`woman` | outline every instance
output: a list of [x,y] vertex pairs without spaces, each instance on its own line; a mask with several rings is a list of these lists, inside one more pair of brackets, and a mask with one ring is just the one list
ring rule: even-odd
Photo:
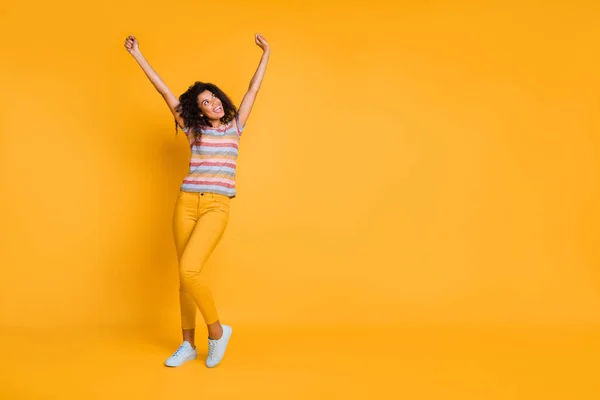
[[137,62],[151,82],[166,102],[175,118],[176,125],[184,131],[189,140],[191,150],[190,171],[184,179],[176,202],[173,219],[174,236],[179,262],[181,319],[183,342],[173,355],[166,360],[165,366],[175,367],[196,358],[195,333],[196,307],[200,310],[208,329],[208,354],[205,366],[214,367],[223,359],[232,331],[230,326],[221,324],[209,286],[203,281],[202,268],[221,238],[228,222],[230,200],[236,196],[235,177],[239,141],[261,85],[270,55],[270,48],[263,36],[257,34],[254,41],[263,51],[259,65],[242,100],[238,110],[225,93],[211,83],[196,82],[177,99],[141,53],[137,39],[132,36],[126,38],[125,47]]

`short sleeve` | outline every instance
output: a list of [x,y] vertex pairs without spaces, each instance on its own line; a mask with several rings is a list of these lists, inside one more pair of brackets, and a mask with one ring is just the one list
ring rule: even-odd
[[193,133],[193,129],[192,129],[188,127],[183,127],[182,130],[185,134],[190,144],[190,146],[191,148],[194,144],[196,140],[195,134],[194,136]]
[[236,129],[239,137],[240,136],[241,138],[242,133],[244,130],[245,126],[241,126],[239,120],[239,115],[236,115],[235,117],[235,121]]

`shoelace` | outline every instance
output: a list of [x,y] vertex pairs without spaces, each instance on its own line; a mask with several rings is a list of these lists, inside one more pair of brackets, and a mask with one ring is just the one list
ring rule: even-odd
[[182,344],[176,351],[173,355],[173,357],[178,357],[184,350],[185,348]]
[[216,350],[217,345],[217,341],[209,340],[208,357],[211,358],[213,357]]

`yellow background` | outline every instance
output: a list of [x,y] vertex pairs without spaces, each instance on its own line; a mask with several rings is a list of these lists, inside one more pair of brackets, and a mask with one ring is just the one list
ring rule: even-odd
[[[0,41],[2,214],[0,314],[7,350],[43,334],[69,344],[71,332],[120,332],[128,329],[161,332],[170,341],[146,362],[160,366],[178,342],[177,270],[171,231],[171,218],[176,192],[186,172],[189,152],[183,133],[175,135],[173,119],[163,101],[123,46],[126,35],[135,34],[146,57],[177,96],[196,80],[216,82],[238,105],[261,56],[252,36],[260,31],[273,47],[267,74],[241,143],[235,199],[228,231],[207,266],[222,318],[259,339],[283,328],[280,354],[299,354],[295,340],[312,346],[322,331],[335,344],[356,326],[363,330],[348,346],[356,357],[343,362],[344,346],[332,358],[347,366],[360,362],[363,351],[386,353],[386,344],[427,334],[408,334],[398,327],[435,325],[467,330],[474,326],[498,329],[525,329],[531,339],[541,327],[596,327],[600,324],[599,173],[600,7],[592,1],[556,2],[382,2],[255,1],[205,2],[114,1],[94,3],[59,1],[0,5]],[[479,388],[491,399],[529,394],[524,388],[505,393],[491,390],[473,366],[473,386],[427,395],[373,380],[383,395],[413,398],[465,398]],[[347,389],[348,381],[317,378],[300,398],[346,398],[375,392]],[[28,374],[15,368],[3,388],[10,398],[68,398],[59,382],[43,391],[14,393]],[[392,360],[379,358],[379,367],[366,373],[366,382],[386,370],[396,371],[405,348]],[[292,392],[263,385],[230,396],[276,395],[290,398]],[[244,373],[230,377],[224,363],[217,376],[225,382],[263,382]],[[583,385],[584,374],[576,374],[581,398],[599,388]],[[481,336],[455,333],[461,344]],[[428,331],[434,343],[447,334]],[[593,341],[580,354],[599,349]],[[69,364],[56,353],[49,360]],[[49,379],[49,364],[39,370]],[[158,390],[140,398],[161,397]],[[238,361],[252,369],[252,360]],[[571,343],[584,343],[576,334]]]

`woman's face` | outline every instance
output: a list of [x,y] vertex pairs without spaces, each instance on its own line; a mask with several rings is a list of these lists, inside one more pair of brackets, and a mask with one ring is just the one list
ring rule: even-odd
[[198,104],[202,115],[206,117],[210,120],[218,120],[222,118],[225,114],[221,101],[217,96],[208,90],[206,90],[198,95]]

